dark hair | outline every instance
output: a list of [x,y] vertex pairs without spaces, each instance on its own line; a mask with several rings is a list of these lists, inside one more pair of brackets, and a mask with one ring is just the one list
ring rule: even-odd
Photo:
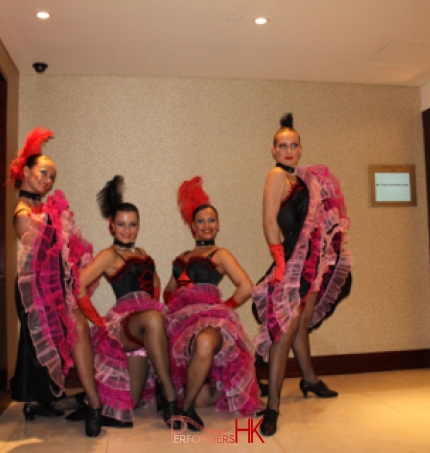
[[209,204],[201,204],[203,205],[199,205],[193,212],[193,214],[192,216],[194,222],[197,213],[205,209],[210,208],[216,213],[217,219],[218,217],[218,212],[216,208],[213,205]]
[[28,166],[26,167],[30,168],[34,167],[38,162],[38,159],[42,157],[46,158],[48,156],[41,155],[39,154],[35,154],[28,157],[24,166]]
[[140,219],[140,217],[138,209],[134,204],[127,202],[122,202],[115,206],[113,210],[111,216],[113,220],[115,218],[117,213],[120,212],[134,212],[137,214],[137,218]]
[[113,179],[107,182],[103,188],[97,195],[97,200],[103,217],[107,219],[110,218],[114,218],[118,212],[136,212],[138,219],[140,218],[138,209],[133,203],[123,202],[123,196],[124,180],[121,175],[115,175]]
[[282,130],[286,129],[291,131],[297,134],[300,144],[300,135],[297,131],[293,126],[293,117],[292,113],[286,113],[280,120],[280,127],[276,132],[274,135],[273,140],[273,146],[277,146],[277,136]]

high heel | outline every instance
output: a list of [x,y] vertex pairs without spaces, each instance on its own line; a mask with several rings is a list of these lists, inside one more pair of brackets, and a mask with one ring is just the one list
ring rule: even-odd
[[97,437],[100,433],[102,422],[101,407],[95,409],[89,406],[86,407],[87,412],[85,422],[85,432],[88,437]]
[[165,399],[163,393],[162,388],[158,381],[156,381],[155,395],[156,397],[156,404],[157,412],[160,414],[162,414],[164,410]]
[[332,390],[327,387],[325,383],[320,380],[315,383],[309,382],[301,378],[300,385],[300,389],[302,392],[304,397],[307,398],[308,392],[312,392],[317,396],[321,398],[332,398],[338,396],[338,392]]
[[173,430],[177,430],[181,429],[181,420],[171,420],[172,417],[179,416],[180,414],[178,405],[178,401],[176,400],[169,402],[163,397],[164,400],[163,405],[163,418],[167,426]]
[[36,412],[36,409],[37,405],[30,403],[26,403],[23,408],[23,413],[26,421],[30,421],[34,420]]
[[52,403],[37,404],[35,403],[25,403],[23,409],[23,413],[26,421],[30,421],[34,420],[35,416],[49,417],[50,418],[59,417],[64,415],[64,412],[56,409]]
[[187,426],[190,430],[195,431],[202,431],[204,428],[204,423],[203,421],[196,412],[194,406],[190,406],[186,411],[182,410],[182,415],[190,420],[184,420],[187,424]]
[[280,413],[272,409],[266,408],[263,412],[264,416],[260,425],[260,431],[262,435],[267,436],[271,436],[275,434],[277,430],[277,420]]

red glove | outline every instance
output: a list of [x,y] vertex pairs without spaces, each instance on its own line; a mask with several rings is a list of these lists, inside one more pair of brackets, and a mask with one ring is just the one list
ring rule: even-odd
[[93,305],[91,300],[89,296],[87,295],[77,299],[78,305],[82,312],[91,322],[99,327],[104,327],[104,321],[97,311]]
[[159,301],[160,297],[160,287],[154,287],[153,298],[158,301]]
[[235,308],[239,306],[240,304],[235,300],[233,296],[232,295],[229,299],[224,302],[224,305],[228,306],[234,309]]
[[276,284],[282,281],[284,277],[285,271],[285,266],[284,249],[282,244],[271,244],[269,247],[271,253],[275,261],[275,265],[274,276],[271,283]]
[[171,301],[173,298],[173,292],[168,290],[165,290],[163,294],[163,299],[166,305],[168,305]]

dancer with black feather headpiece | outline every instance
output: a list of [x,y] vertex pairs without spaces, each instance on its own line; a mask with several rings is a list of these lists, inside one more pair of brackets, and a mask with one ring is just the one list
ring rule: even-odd
[[273,137],[272,154],[276,162],[276,167],[270,170],[265,183],[263,202],[263,221],[264,231],[274,262],[266,274],[256,286],[253,293],[253,311],[260,324],[260,331],[254,340],[258,354],[269,364],[268,402],[260,428],[262,434],[268,436],[276,434],[279,411],[280,397],[288,355],[292,347],[302,374],[300,388],[306,398],[310,392],[324,399],[339,395],[317,378],[311,362],[309,338],[309,331],[320,325],[325,318],[332,313],[338,302],[350,292],[352,257],[345,244],[345,234],[350,227],[340,183],[325,165],[297,167],[302,151],[300,135],[293,127],[293,114],[287,114],[281,120],[281,126]]
[[[155,387],[154,370],[161,386],[163,399],[162,408],[164,421],[175,430],[180,428],[179,422],[170,419],[179,415],[177,398],[170,376],[168,346],[163,313],[164,305],[158,301],[160,294],[160,281],[156,271],[154,261],[144,249],[135,245],[140,225],[139,211],[134,204],[123,202],[123,177],[118,175],[107,183],[97,196],[98,203],[103,217],[109,221],[109,230],[113,238],[113,244],[97,254],[93,262],[84,269],[80,276],[81,289],[80,296],[81,300],[87,300],[88,310],[87,315],[96,325],[92,332],[92,341],[94,350],[97,388],[102,403],[103,425],[117,427],[132,427],[134,418],[133,408],[145,399],[144,392],[148,399],[153,398]],[[116,295],[116,303],[103,319],[95,311],[87,294],[87,288],[103,274]]]

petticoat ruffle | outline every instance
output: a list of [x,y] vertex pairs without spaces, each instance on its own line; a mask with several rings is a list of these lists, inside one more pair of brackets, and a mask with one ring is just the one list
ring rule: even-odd
[[56,190],[53,195],[49,196],[40,213],[31,213],[28,231],[22,236],[18,256],[18,284],[24,308],[28,316],[28,327],[39,363],[46,368],[52,380],[59,387],[59,394],[64,393],[64,381],[73,363],[71,353],[76,340],[75,319],[72,310],[76,308],[75,290],[79,290],[76,278],[81,268],[92,260],[92,245],[81,237],[80,229],[74,222],[72,213],[62,191]]
[[[142,291],[128,294],[119,299],[114,307],[109,310],[105,318],[105,329],[94,326],[91,332],[91,339],[93,347],[96,386],[102,406],[102,414],[108,417],[127,422],[134,420],[133,410],[134,406],[130,391],[130,378],[127,363],[127,355],[120,342],[121,322],[131,314],[148,310],[164,311],[165,305],[150,298],[147,293]],[[147,402],[154,399],[155,391],[155,377],[152,367],[150,368],[144,393],[142,399]]]
[[239,316],[235,311],[221,302],[219,289],[215,286],[208,284],[201,284],[190,287],[182,287],[175,292],[173,300],[169,304],[166,319],[171,355],[171,375],[179,398],[183,399],[186,382],[187,367],[191,357],[193,344],[193,340],[201,330],[207,327],[212,327],[219,330],[222,336],[222,348],[214,357],[209,378],[218,391],[223,392],[215,405],[216,409],[224,411],[238,411],[244,414],[253,414],[261,408],[259,397],[259,391],[255,373],[253,348],[251,343],[243,329]]
[[[352,265],[352,257],[344,242],[344,235],[349,227],[349,220],[339,182],[324,164],[297,169],[297,176],[303,180],[309,190],[309,207],[300,234],[291,257],[286,264],[284,279],[277,285],[272,284],[274,269],[254,288],[253,299],[260,322],[259,333],[253,338],[258,353],[267,362],[271,342],[279,339],[280,334],[288,330],[291,320],[300,315],[301,305],[305,304],[309,292],[318,292],[311,328],[321,323],[326,316],[332,312],[342,288],[348,278]],[[310,290],[302,299],[300,295],[301,277],[310,283]]]

